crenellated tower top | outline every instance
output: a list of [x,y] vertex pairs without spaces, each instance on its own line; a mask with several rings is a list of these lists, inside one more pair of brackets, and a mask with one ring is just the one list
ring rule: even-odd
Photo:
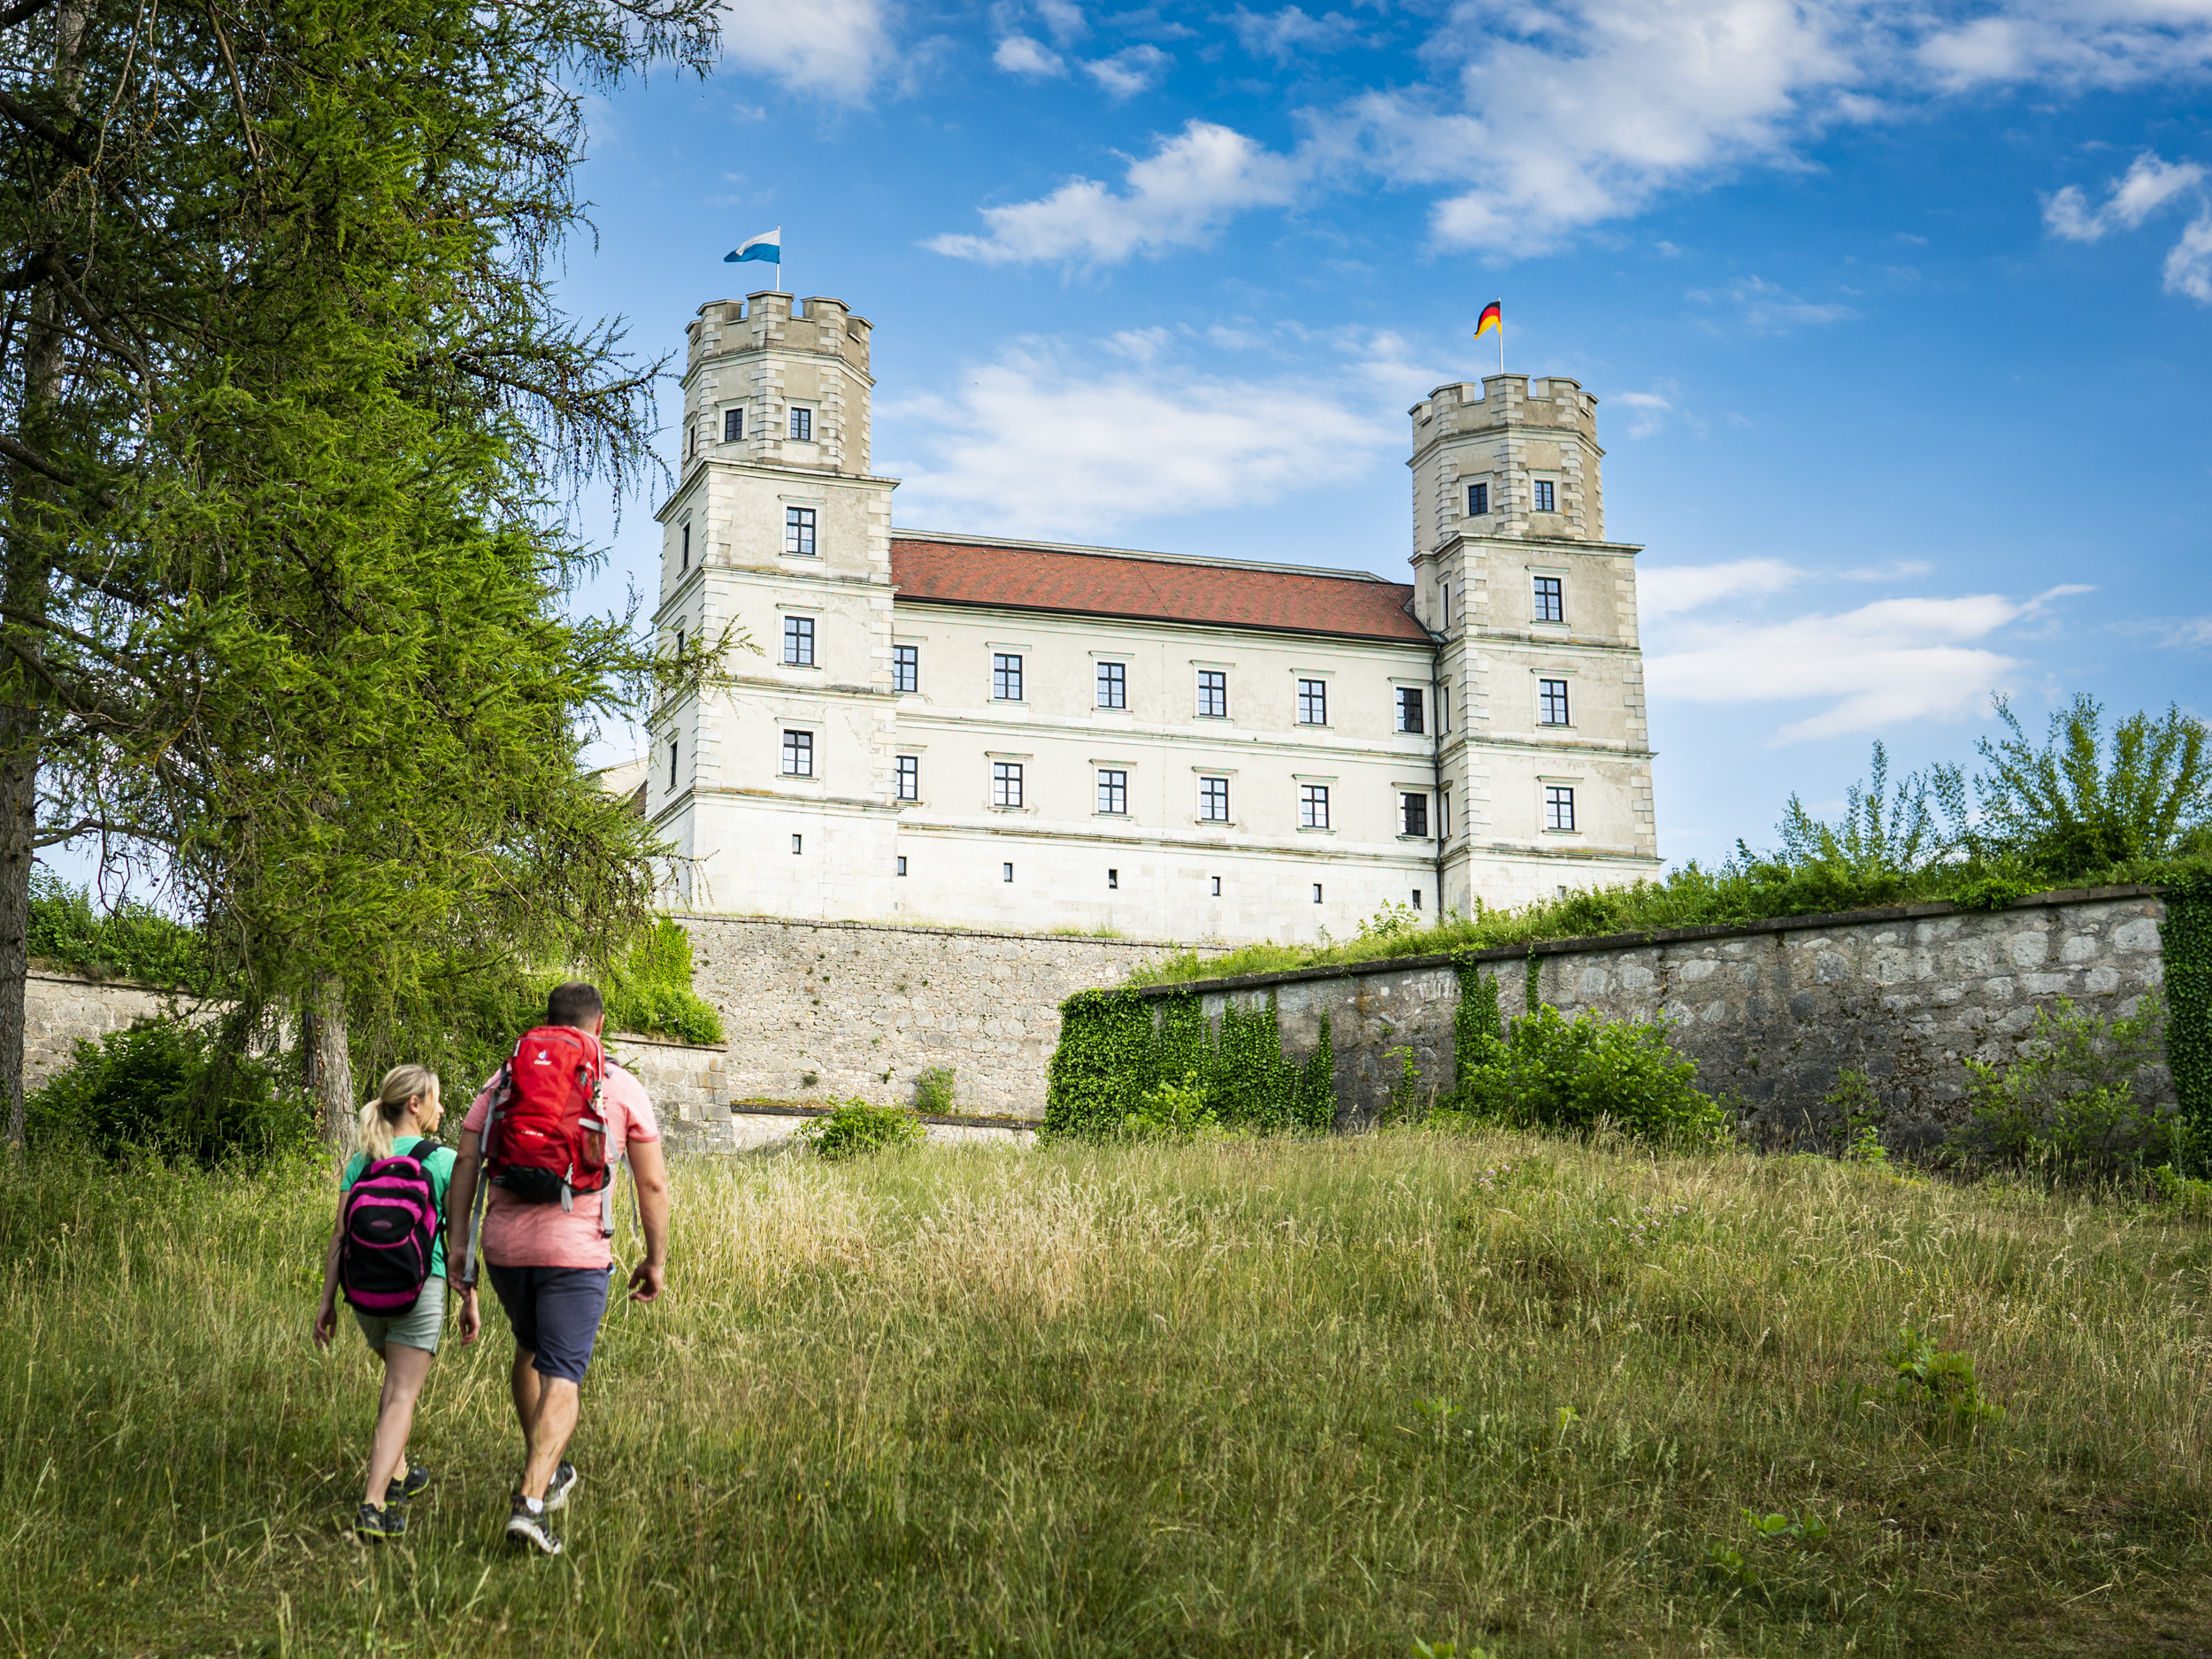
[[871,435],[870,324],[835,298],[810,297],[800,302],[780,291],[762,291],[740,301],[720,300],[703,305],[687,331],[685,470],[707,458],[860,476],[869,473]]
[[1479,388],[1465,382],[1443,385],[1410,409],[1414,482],[1416,557],[1433,551],[1455,535],[1602,541],[1604,534],[1601,463],[1603,453],[1596,440],[1596,398],[1569,377],[1486,376]]

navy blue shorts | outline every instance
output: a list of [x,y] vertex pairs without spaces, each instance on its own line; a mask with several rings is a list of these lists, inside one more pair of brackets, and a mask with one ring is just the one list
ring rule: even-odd
[[491,1282],[512,1328],[518,1349],[534,1354],[533,1368],[543,1377],[565,1379],[581,1385],[610,1294],[611,1276],[608,1270],[549,1267],[512,1267],[486,1263]]

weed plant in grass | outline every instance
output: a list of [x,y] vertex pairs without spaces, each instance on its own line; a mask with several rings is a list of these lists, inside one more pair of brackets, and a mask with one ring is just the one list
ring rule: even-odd
[[610,1314],[572,1455],[584,1475],[559,1560],[511,1559],[497,1542],[513,1461],[503,1326],[438,1360],[412,1448],[436,1473],[401,1545],[366,1554],[346,1535],[376,1376],[357,1340],[319,1357],[306,1337],[332,1188],[305,1168],[233,1176],[34,1163],[0,1176],[0,1509],[6,1516],[0,1646],[15,1654],[1325,1655],[1653,1654],[2170,1653],[2212,1647],[2205,1303],[2212,1233],[2165,1210],[2037,1189],[1922,1183],[1864,1165],[1419,1129],[1367,1137],[999,1150],[942,1148],[835,1164],[804,1156],[679,1164],[669,1296]]

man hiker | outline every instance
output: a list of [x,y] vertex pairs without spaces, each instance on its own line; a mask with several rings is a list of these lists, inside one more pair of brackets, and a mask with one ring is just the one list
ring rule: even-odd
[[[449,1195],[449,1263],[461,1264],[459,1337],[472,1343],[482,1325],[475,1284],[478,1248],[516,1338],[511,1390],[525,1441],[525,1465],[506,1529],[510,1541],[558,1555],[563,1546],[547,1517],[565,1503],[578,1477],[563,1455],[578,1423],[580,1387],[610,1294],[613,1168],[627,1153],[646,1253],[629,1275],[630,1300],[650,1303],[663,1290],[671,1202],[657,1120],[645,1090],[633,1075],[607,1059],[599,1040],[604,1022],[603,998],[591,985],[571,981],[549,993],[546,1025],[524,1034],[512,1058],[479,1094],[465,1119]],[[480,1241],[469,1235],[480,1177],[487,1180]]]

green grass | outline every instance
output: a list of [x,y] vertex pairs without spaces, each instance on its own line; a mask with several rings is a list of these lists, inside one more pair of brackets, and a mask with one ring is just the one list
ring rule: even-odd
[[[1417,1640],[1498,1655],[2157,1654],[2212,1647],[2205,1303],[2212,1232],[2139,1205],[2017,1190],[1910,1184],[1878,1169],[1725,1152],[1679,1158],[1513,1136],[1410,1131],[1360,1139],[1022,1152],[935,1148],[835,1167],[797,1157],[680,1164],[670,1296],[610,1316],[573,1455],[584,1476],[560,1561],[510,1560],[495,1542],[514,1462],[501,1325],[435,1367],[414,1448],[437,1472],[404,1547],[366,1555],[345,1536],[373,1402],[373,1365],[353,1333],[326,1358],[306,1340],[330,1194],[301,1171],[261,1179],[36,1167],[0,1179],[0,1652],[30,1654],[1409,1655]],[[1882,1357],[1909,1322],[1967,1358],[2001,1419],[1925,1434]]]

